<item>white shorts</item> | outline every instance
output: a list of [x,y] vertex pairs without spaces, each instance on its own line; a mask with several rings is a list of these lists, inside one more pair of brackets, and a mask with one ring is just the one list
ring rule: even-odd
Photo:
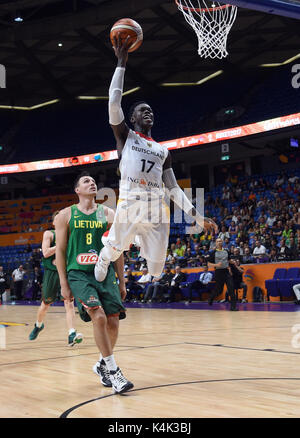
[[148,261],[156,263],[165,263],[169,239],[170,221],[170,216],[168,207],[162,200],[153,202],[138,200],[119,200],[115,216],[114,221],[109,231],[107,238],[108,245],[121,252],[129,250],[131,244],[136,243],[140,248],[140,255]]

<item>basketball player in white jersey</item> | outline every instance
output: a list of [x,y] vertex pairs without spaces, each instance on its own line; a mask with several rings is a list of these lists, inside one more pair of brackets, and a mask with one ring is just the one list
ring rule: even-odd
[[110,262],[118,259],[123,251],[127,251],[134,240],[140,247],[140,255],[147,260],[148,271],[152,276],[159,277],[164,268],[169,236],[169,217],[166,213],[166,209],[162,207],[165,194],[165,187],[171,191],[174,202],[186,213],[192,216],[201,227],[209,230],[213,228],[217,231],[217,225],[211,220],[200,215],[178,185],[172,167],[171,157],[168,149],[153,140],[151,134],[154,118],[152,108],[145,102],[139,102],[132,107],[129,116],[135,130],[131,130],[126,124],[121,106],[125,69],[128,58],[128,38],[122,43],[119,37],[114,39],[114,49],[118,62],[109,90],[109,121],[114,133],[117,145],[117,150],[120,161],[119,168],[121,176],[118,204],[114,221],[95,266],[95,278],[100,282],[105,279]]

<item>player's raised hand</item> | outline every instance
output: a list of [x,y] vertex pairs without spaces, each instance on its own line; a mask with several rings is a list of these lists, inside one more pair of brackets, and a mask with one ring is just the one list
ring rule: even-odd
[[128,59],[128,50],[130,46],[130,36],[129,36],[124,40],[121,39],[120,32],[117,37],[116,35],[113,40],[114,40],[114,44],[113,47],[115,54],[118,59],[118,66],[122,66],[123,68],[126,64]]

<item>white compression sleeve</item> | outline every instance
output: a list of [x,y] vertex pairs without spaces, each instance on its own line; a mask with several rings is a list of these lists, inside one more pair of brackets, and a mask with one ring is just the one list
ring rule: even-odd
[[121,106],[121,102],[123,90],[124,82],[125,68],[121,67],[117,67],[115,71],[110,85],[109,92],[109,123],[112,125],[119,125],[124,119],[124,115]]
[[187,197],[182,189],[178,185],[172,168],[169,168],[163,171],[163,181],[168,190],[170,191],[168,195],[173,197],[174,202],[187,214],[194,218],[198,225],[203,228],[203,224],[204,218],[195,208],[191,202]]

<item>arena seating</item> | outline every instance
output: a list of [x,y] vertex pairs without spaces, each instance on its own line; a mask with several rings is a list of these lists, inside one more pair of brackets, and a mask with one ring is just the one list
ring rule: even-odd
[[265,288],[266,286],[268,296],[276,297],[281,295],[280,294],[278,287],[278,282],[286,278],[287,270],[284,268],[278,268],[274,273],[273,279],[266,280],[265,283]]
[[[160,87],[157,93],[152,93],[148,96],[144,89],[133,95],[125,96],[122,103],[125,115],[132,103],[138,100],[148,100],[153,108],[157,120],[152,133],[153,137],[159,141],[201,133],[255,122],[281,116],[295,113],[299,111],[299,103],[298,91],[291,86],[291,78],[290,65],[262,72],[260,68],[250,72],[224,73],[220,76],[198,87]],[[2,126],[11,126],[18,122],[19,126],[13,139],[14,145],[14,153],[9,156],[9,163],[82,155],[83,151],[87,153],[101,152],[115,148],[115,142],[108,121],[106,100],[84,102],[79,101],[73,106],[60,104],[30,112],[21,122],[14,119],[16,115],[1,111],[1,118],[7,120]],[[238,117],[219,122],[215,116],[220,110],[236,105],[244,107],[245,111]],[[217,95],[219,99],[212,99],[211,95]]]
[[292,287],[295,283],[296,284],[300,283],[300,268],[294,267],[296,268],[289,268],[286,273],[286,277],[283,279],[278,279],[277,282],[277,286],[280,297],[290,297],[294,295],[293,292]]
[[[189,287],[188,289],[189,284],[199,279],[199,272],[194,272],[189,274],[188,274],[186,282],[181,283],[180,287],[182,294],[185,299],[189,298]],[[208,293],[211,291],[215,284],[214,279],[214,271],[207,271],[209,272],[213,275],[212,280],[207,286],[206,288],[201,289],[201,294],[202,293]],[[198,299],[200,291],[200,290],[198,291],[192,290],[192,298],[196,298]]]

